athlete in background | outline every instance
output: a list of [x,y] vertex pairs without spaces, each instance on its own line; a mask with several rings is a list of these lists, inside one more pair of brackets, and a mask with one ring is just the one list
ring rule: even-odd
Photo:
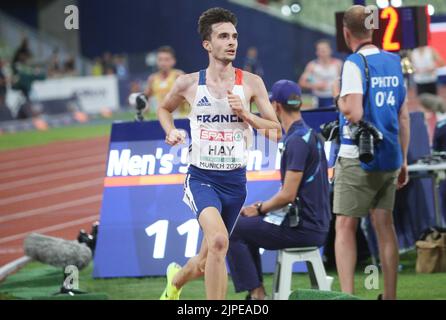
[[[147,85],[144,93],[149,101],[149,109],[154,112],[161,103],[166,95],[172,88],[177,78],[184,73],[182,70],[175,69],[174,67],[176,63],[175,53],[172,47],[167,46],[163,46],[157,49],[157,58],[156,62],[158,71],[150,75],[147,81]],[[185,102],[183,102],[176,111],[175,116],[178,117],[186,117],[189,110],[189,105]]]
[[342,61],[332,57],[332,49],[329,41],[323,39],[316,42],[316,51],[317,59],[309,62],[306,67],[304,72],[299,80],[299,85],[303,88],[312,90],[314,105],[315,108],[333,107],[334,105],[332,88],[334,83],[338,81],[340,76],[342,65]]
[[[192,141],[189,157],[190,164],[184,187],[185,191],[184,200],[196,214],[204,236],[199,254],[191,259],[182,268],[175,263],[170,264],[167,270],[167,285],[161,299],[178,299],[182,288],[187,282],[203,275],[205,279],[206,295],[207,299],[224,299],[227,291],[227,273],[225,261],[230,235],[246,197],[246,171],[247,153],[252,132],[251,127],[264,130],[265,136],[276,141],[281,138],[281,127],[270,103],[267,91],[261,78],[256,75],[234,68],[232,64],[236,56],[238,43],[236,30],[237,18],[232,12],[221,8],[212,8],[201,14],[198,24],[203,46],[209,56],[209,67],[199,72],[183,75],[178,78],[158,110],[159,121],[166,133],[166,141],[170,146],[185,142],[185,133],[175,128],[171,114],[184,99],[190,103],[192,111],[189,115]],[[250,113],[249,108],[251,101],[257,105],[261,117]]]

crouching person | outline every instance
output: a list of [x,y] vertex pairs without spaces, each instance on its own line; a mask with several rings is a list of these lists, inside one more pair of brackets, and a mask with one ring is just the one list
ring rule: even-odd
[[303,120],[300,113],[301,101],[301,91],[296,83],[286,80],[280,80],[273,85],[272,92],[270,99],[277,115],[286,134],[283,141],[283,145],[280,170],[282,187],[271,199],[257,202],[249,206],[242,208],[239,218],[230,237],[229,248],[227,258],[236,292],[248,291],[247,299],[264,299],[266,294],[263,284],[261,260],[259,249],[275,250],[294,247],[323,246],[328,233],[331,216],[329,197],[329,185],[327,173],[327,163],[323,148],[323,143],[317,135]]

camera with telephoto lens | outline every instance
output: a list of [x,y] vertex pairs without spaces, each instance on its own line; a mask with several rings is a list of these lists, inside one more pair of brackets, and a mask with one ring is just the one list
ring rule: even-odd
[[145,109],[147,104],[148,103],[147,98],[144,94],[139,94],[136,98],[136,109],[141,111]]
[[370,163],[374,158],[375,152],[374,148],[383,140],[383,135],[372,123],[361,121],[357,124],[350,124],[351,135],[355,143],[358,147],[359,151],[359,160],[364,163]]
[[335,120],[321,125],[320,127],[322,136],[323,136],[326,141],[331,141],[335,140],[339,143],[339,120]]
[[148,104],[148,100],[144,93],[132,93],[129,97],[129,105],[135,107],[136,109],[136,113],[135,120],[138,121],[142,121],[144,120],[143,111],[147,106]]

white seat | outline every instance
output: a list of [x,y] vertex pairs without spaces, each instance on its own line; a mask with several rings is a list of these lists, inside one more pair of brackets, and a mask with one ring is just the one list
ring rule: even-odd
[[273,291],[272,298],[275,300],[287,300],[291,292],[292,269],[294,262],[306,262],[307,267],[311,282],[313,288],[326,291],[331,291],[331,286],[333,281],[333,277],[327,276],[322,260],[319,249],[316,247],[305,247],[301,248],[290,248],[278,250],[276,262],[276,268],[273,280]]

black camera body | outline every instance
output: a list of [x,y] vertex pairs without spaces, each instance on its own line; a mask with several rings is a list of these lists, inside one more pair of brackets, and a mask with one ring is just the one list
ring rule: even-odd
[[145,109],[148,102],[147,97],[142,93],[137,96],[135,101],[136,103],[136,111],[137,109],[136,116],[136,120],[138,121],[142,121],[144,120],[143,111]]
[[148,99],[145,95],[144,93],[131,93],[128,99],[129,103],[129,105],[135,108],[136,110],[135,120],[138,121],[144,121],[143,110],[147,107],[148,103]]
[[364,163],[370,163],[374,158],[375,152],[375,148],[383,139],[383,134],[372,124],[365,121],[361,121],[357,124],[351,124],[350,128],[352,135],[352,137],[358,147],[359,151],[359,160]]
[[321,134],[326,141],[332,141],[334,140],[339,143],[340,136],[339,129],[339,119],[334,121],[323,124],[320,126],[321,130]]
[[298,226],[300,221],[300,213],[302,210],[302,205],[300,199],[297,197],[293,203],[289,203],[287,206],[286,211],[287,209],[287,215],[289,223],[289,227],[294,228]]
[[135,102],[136,100],[136,109],[139,111],[141,111],[145,109],[148,102],[147,97],[142,93],[137,96]]

